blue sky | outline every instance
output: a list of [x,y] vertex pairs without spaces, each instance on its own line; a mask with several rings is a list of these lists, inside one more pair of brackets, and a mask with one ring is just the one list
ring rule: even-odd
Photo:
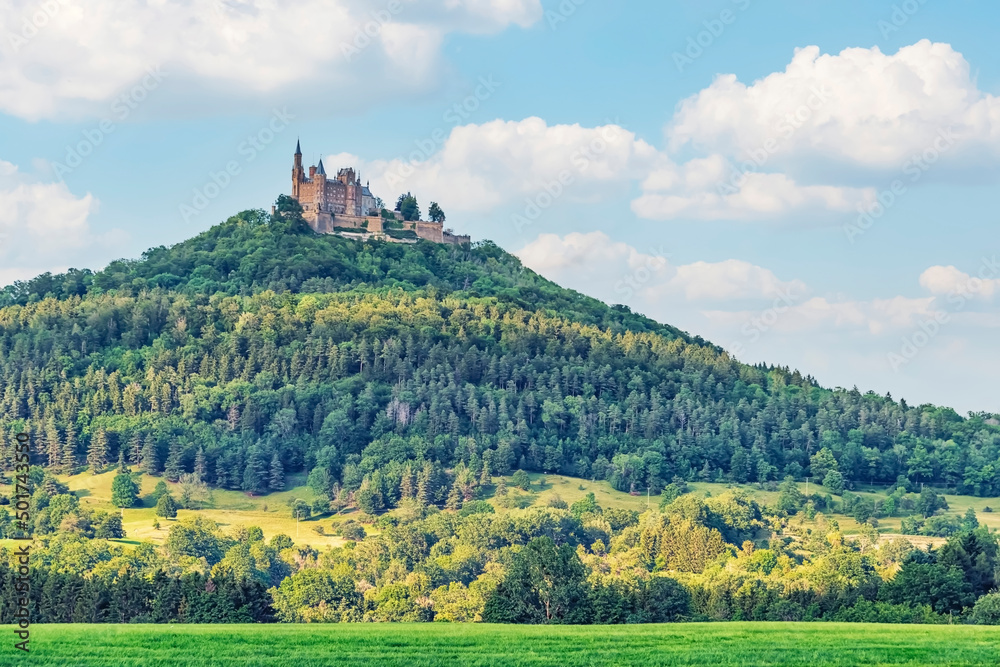
[[249,0],[144,3],[137,0],[47,3],[16,0],[0,9],[0,284],[71,266],[99,267],[112,259],[183,240],[245,208],[266,207],[288,188],[291,154],[298,136],[308,164],[322,156],[328,170],[353,164],[387,202],[410,189],[423,205],[438,200],[456,231],[494,240],[557,282],[685,328],[728,348],[741,360],[794,366],[824,382],[969,410],[998,412],[1000,266],[994,196],[1000,164],[1000,72],[995,56],[996,2],[841,2],[520,0],[301,0],[295,3]]

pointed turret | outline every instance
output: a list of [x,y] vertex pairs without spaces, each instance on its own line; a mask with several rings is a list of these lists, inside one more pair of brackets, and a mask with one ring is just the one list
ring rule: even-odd
[[319,174],[326,175],[326,173],[323,164],[322,159],[321,157],[318,164],[317,173]]
[[300,141],[297,139],[296,151],[293,157],[292,182],[292,197],[298,200],[300,193],[300,184],[305,178],[305,173],[302,164],[302,155],[300,145]]

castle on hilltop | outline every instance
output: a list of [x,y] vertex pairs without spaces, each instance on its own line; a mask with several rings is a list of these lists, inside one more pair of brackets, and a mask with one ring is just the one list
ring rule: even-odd
[[470,243],[470,236],[457,235],[443,228],[443,222],[416,220],[405,221],[399,211],[386,211],[371,191],[368,184],[362,185],[359,174],[351,167],[339,169],[335,178],[328,178],[322,160],[315,166],[309,166],[308,177],[303,167],[300,143],[297,142],[292,171],[292,198],[299,202],[303,209],[303,217],[316,233],[333,234],[362,239],[377,238],[393,242],[415,243],[419,238],[439,243],[459,244]]

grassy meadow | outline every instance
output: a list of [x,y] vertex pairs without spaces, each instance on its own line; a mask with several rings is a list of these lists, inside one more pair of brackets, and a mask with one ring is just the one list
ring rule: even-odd
[[[343,540],[330,534],[331,517],[295,522],[287,503],[291,499],[300,498],[310,503],[317,497],[305,484],[305,475],[288,475],[288,490],[261,496],[252,496],[240,491],[213,489],[210,500],[199,503],[199,509],[178,510],[178,519],[193,516],[204,516],[217,522],[225,529],[241,525],[261,527],[267,540],[279,533],[288,534],[297,544],[308,545],[320,550],[342,544]],[[80,499],[81,504],[95,509],[122,512],[126,539],[112,541],[125,544],[137,544],[142,541],[163,542],[173,521],[159,517],[160,529],[152,527],[156,518],[153,502],[150,497],[157,483],[165,478],[146,475],[138,476],[142,506],[120,510],[111,505],[111,485],[116,472],[113,467],[108,471],[95,475],[85,472],[71,476],[58,476]],[[179,484],[166,482],[168,489],[176,500],[180,497]],[[312,528],[321,524],[328,534],[319,536]],[[6,492],[10,487],[1,489]]]
[[[261,527],[267,540],[279,533],[287,534],[298,544],[311,546],[321,551],[329,547],[342,545],[344,540],[332,534],[341,521],[359,516],[357,510],[346,510],[338,515],[325,515],[298,522],[290,514],[288,500],[299,498],[311,503],[317,497],[305,483],[305,474],[288,475],[286,491],[259,496],[254,496],[240,491],[213,489],[209,500],[199,503],[199,509],[179,510],[178,519],[197,515],[212,519],[226,529],[240,525]],[[601,506],[643,511],[660,504],[660,496],[633,495],[615,490],[607,481],[594,481],[554,474],[529,473],[532,482],[530,491],[524,492],[510,486],[510,477],[506,478],[511,492],[522,497],[522,506],[544,506],[554,495],[571,504],[592,491]],[[160,518],[160,529],[154,528],[155,513],[150,495],[161,477],[140,475],[142,506],[123,510],[123,523],[127,538],[114,541],[127,545],[147,541],[162,543],[173,521]],[[59,476],[81,499],[81,503],[97,509],[119,511],[111,505],[111,483],[117,471],[113,468],[96,476],[86,472],[71,476]],[[981,524],[1000,530],[1000,511],[983,512],[985,506],[1000,510],[1000,498],[945,495],[950,508],[946,513],[962,516],[969,507],[975,508]],[[694,482],[688,484],[693,493],[718,495],[733,487],[720,483]],[[762,504],[773,504],[779,493],[746,485],[743,489]],[[857,531],[857,522],[851,516],[835,513],[827,516],[838,522],[843,533],[849,535]],[[879,518],[879,530],[885,535],[899,534],[901,517]],[[913,544],[922,547],[944,543],[945,538],[906,536]],[[824,488],[815,484],[799,483],[803,492],[826,493]],[[884,496],[884,491],[877,489],[860,489],[855,494],[872,497]],[[165,482],[175,498],[181,497],[177,483]],[[378,532],[373,526],[367,526],[368,533]],[[9,493],[9,487],[0,487],[0,492]],[[325,534],[314,531],[320,525]],[[488,498],[491,503],[496,504],[496,498]],[[11,542],[0,539],[0,544]]]
[[9,640],[0,650],[0,665],[30,665],[52,667],[135,667],[181,665],[193,667],[272,667],[366,666],[393,667],[461,665],[465,667],[492,665],[569,667],[603,665],[706,665],[752,667],[758,665],[994,665],[1000,652],[1000,628],[976,626],[914,626],[818,623],[757,623],[705,623],[619,626],[503,626],[476,624],[200,625],[33,625],[30,657],[16,654]]
[[[582,498],[589,492],[593,492],[597,501],[601,506],[644,511],[649,507],[659,507],[660,496],[653,495],[648,498],[644,493],[636,496],[614,490],[608,482],[586,480],[555,474],[528,474],[532,481],[531,492],[526,494],[533,504],[545,505],[552,496],[556,495],[571,504]],[[1000,498],[983,498],[945,494],[949,509],[943,513],[961,517],[969,507],[975,508],[980,524],[1000,531]],[[709,493],[714,496],[719,495],[734,487],[728,484],[704,482],[688,482],[690,492],[702,496]],[[778,492],[758,489],[752,485],[739,486],[761,504],[773,505],[778,499]],[[836,512],[826,515],[828,519],[835,519],[845,535],[857,533],[858,523],[850,516]],[[902,516],[879,518],[879,530],[884,534],[899,534]],[[906,536],[916,545],[942,544],[946,539],[921,536]],[[862,488],[852,492],[856,495],[870,497],[885,497],[884,489]],[[803,493],[828,493],[824,487],[803,482],[798,484]],[[991,513],[983,511],[987,506],[995,510]],[[842,497],[835,495],[834,499],[839,502]]]

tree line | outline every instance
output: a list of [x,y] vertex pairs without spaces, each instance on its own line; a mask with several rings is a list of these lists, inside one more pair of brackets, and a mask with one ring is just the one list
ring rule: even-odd
[[[725,620],[846,621],[909,623],[1000,623],[998,536],[974,524],[966,527],[937,549],[919,550],[901,537],[883,541],[869,523],[854,537],[845,536],[834,521],[761,505],[739,489],[711,497],[685,493],[643,513],[599,505],[592,493],[569,505],[553,497],[546,506],[500,509],[480,499],[463,502],[459,510],[443,510],[408,497],[393,511],[364,521],[338,520],[333,528],[345,538],[345,545],[320,552],[279,535],[266,542],[259,528],[238,526],[227,531],[201,517],[172,522],[162,547],[146,543],[130,549],[103,539],[89,539],[66,525],[37,539],[31,563],[31,607],[35,622],[484,622],[539,624],[628,623]],[[0,593],[13,590],[15,579],[12,553],[0,548]]]

